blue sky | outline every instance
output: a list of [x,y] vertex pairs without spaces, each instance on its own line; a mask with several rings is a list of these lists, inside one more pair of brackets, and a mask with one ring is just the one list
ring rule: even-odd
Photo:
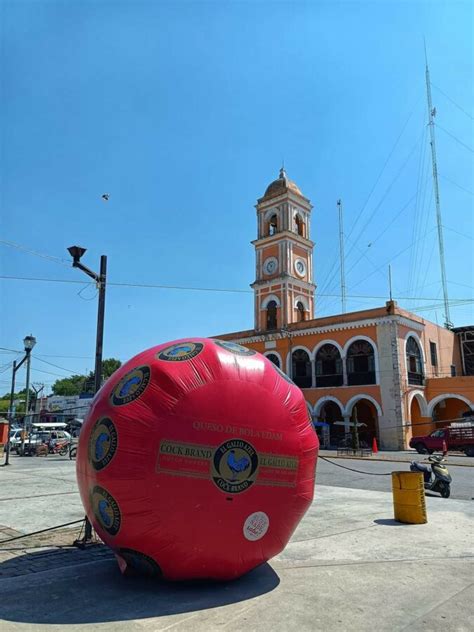
[[[314,205],[311,237],[315,242],[315,274],[321,295],[317,300],[317,315],[339,313],[337,198],[344,200],[348,310],[383,304],[388,293],[387,266],[391,261],[394,293],[400,304],[442,324],[443,317],[426,115],[423,36],[427,43],[436,115],[440,187],[452,321],[457,325],[473,323],[473,306],[453,304],[473,295],[473,96],[472,3],[468,2],[194,2],[3,2],[1,132],[1,239],[58,259],[48,260],[0,243],[1,275],[88,282],[86,277],[70,267],[66,247],[76,243],[88,248],[83,262],[97,270],[101,253],[109,256],[109,281],[249,290],[254,277],[255,204],[284,161],[287,171]],[[125,360],[146,347],[175,338],[246,329],[253,327],[253,293],[216,293],[109,286],[107,296],[104,354]],[[74,372],[93,368],[97,308],[94,287],[69,283],[1,280],[1,347],[19,349],[24,335],[32,333],[39,339],[34,355]],[[67,371],[34,361],[34,381],[50,383]],[[0,391],[8,388],[10,353],[0,354]],[[108,204],[100,199],[105,191],[111,194]]]

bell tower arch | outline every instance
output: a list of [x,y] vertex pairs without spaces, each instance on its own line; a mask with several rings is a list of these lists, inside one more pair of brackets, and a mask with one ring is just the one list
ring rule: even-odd
[[254,291],[255,330],[261,332],[280,329],[286,325],[314,318],[314,296],[315,286],[313,280],[313,253],[314,243],[309,239],[312,205],[295,183],[289,180],[283,167],[277,179],[268,186],[263,197],[258,200],[256,205],[257,221],[257,239],[252,242],[256,252],[256,280],[251,285]]

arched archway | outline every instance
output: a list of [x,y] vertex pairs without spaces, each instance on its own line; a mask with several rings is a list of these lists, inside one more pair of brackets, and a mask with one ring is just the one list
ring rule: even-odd
[[306,318],[306,316],[305,307],[301,301],[298,301],[296,305],[297,313],[297,322],[303,322]]
[[438,429],[447,426],[454,420],[462,420],[464,413],[471,410],[470,404],[465,401],[465,398],[447,395],[445,398],[436,398],[438,401],[432,406],[430,401],[431,415],[432,419]]
[[421,385],[424,383],[423,360],[421,346],[413,334],[406,339],[406,359],[408,380],[408,384],[413,385]]
[[405,436],[407,444],[411,437],[419,435],[429,434],[432,429],[432,425],[428,418],[428,406],[422,391],[412,391],[408,396],[408,418]]
[[279,368],[281,368],[281,359],[279,355],[279,354],[271,352],[272,353],[266,353],[265,355],[273,364]]
[[295,217],[295,233],[296,231],[298,235],[305,237],[305,224],[302,218],[301,218],[298,213]]
[[277,329],[277,305],[276,301],[272,300],[268,303],[266,310],[266,330],[273,330]]
[[378,422],[378,417],[381,410],[379,405],[371,398],[363,396],[359,398],[351,400],[346,408],[350,416],[351,423],[356,422],[361,425],[358,428],[359,440],[361,447],[371,447],[374,437],[379,441]]
[[345,426],[341,423],[336,424],[335,422],[343,422],[343,417],[342,408],[335,401],[327,399],[322,405],[316,408],[317,412],[316,419],[317,423],[316,427],[321,443],[322,447],[337,447],[340,442],[344,439],[345,433]]
[[367,385],[376,383],[375,351],[373,344],[366,339],[362,338],[354,340],[347,349],[346,356],[347,375],[348,379],[348,385]]
[[310,388],[312,385],[312,380],[311,361],[310,356],[306,350],[302,349],[295,349],[292,354],[292,378],[295,384],[301,388]]
[[316,387],[342,386],[343,382],[343,371],[341,355],[339,349],[333,344],[327,343],[318,348],[315,360],[316,380]]

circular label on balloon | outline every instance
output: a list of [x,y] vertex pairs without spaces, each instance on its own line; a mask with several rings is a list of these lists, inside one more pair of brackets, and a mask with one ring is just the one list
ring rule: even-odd
[[233,342],[214,339],[215,344],[237,355],[244,356],[248,356],[255,355],[256,351],[245,347]]
[[144,554],[134,550],[125,548],[118,549],[118,554],[124,559],[130,569],[138,574],[155,577],[162,576],[162,572],[160,567],[154,559]]
[[212,477],[214,482],[221,491],[228,493],[240,493],[245,491],[255,482],[259,461],[258,456],[254,448],[248,443],[239,439],[232,439],[222,444],[215,450],[212,460]]
[[95,516],[100,525],[109,535],[114,536],[117,534],[120,529],[121,523],[121,514],[117,503],[110,493],[102,487],[96,485],[93,488],[90,495],[90,502]]
[[116,406],[127,404],[141,396],[150,382],[151,371],[150,367],[145,365],[136,368],[126,373],[112,391],[111,396],[111,403]]
[[117,431],[111,419],[106,417],[102,417],[93,426],[89,440],[89,461],[94,469],[97,471],[101,470],[109,464],[116,452],[118,443]]
[[196,342],[184,342],[180,343],[177,343],[166,348],[157,354],[157,358],[160,360],[175,362],[179,362],[189,360],[198,355],[202,350],[204,346],[202,343]]
[[250,514],[245,521],[243,528],[243,533],[245,538],[250,541],[255,541],[260,539],[267,533],[269,526],[269,519],[266,513],[261,511]]

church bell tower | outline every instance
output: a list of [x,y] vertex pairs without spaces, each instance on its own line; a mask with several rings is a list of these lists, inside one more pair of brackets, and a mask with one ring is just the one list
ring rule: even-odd
[[252,242],[256,251],[256,281],[250,286],[254,289],[255,331],[260,332],[279,330],[289,324],[314,319],[314,296],[315,286],[313,282],[313,251],[314,243],[309,239],[310,229],[310,219],[312,206],[309,199],[305,198],[296,184],[288,179],[283,167],[278,178],[268,186],[263,197],[259,199],[256,206],[258,233],[258,238]]

